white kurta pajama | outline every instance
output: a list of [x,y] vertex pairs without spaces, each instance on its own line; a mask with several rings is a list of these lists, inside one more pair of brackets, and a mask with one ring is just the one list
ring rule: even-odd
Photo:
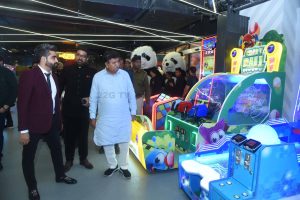
[[[115,144],[123,143],[127,143],[130,141],[131,133],[131,115],[136,115],[136,99],[134,89],[128,73],[125,71],[120,69],[114,74],[110,73],[105,69],[96,74],[93,79],[90,96],[90,119],[97,119],[96,127],[94,133],[94,141],[96,145],[105,147],[111,147]],[[106,155],[106,156],[111,168],[116,167],[111,165],[117,165],[110,162],[111,157],[115,157],[115,155]],[[128,156],[128,152],[122,152],[120,148],[120,162],[122,156]],[[110,154],[115,154],[110,151]]]

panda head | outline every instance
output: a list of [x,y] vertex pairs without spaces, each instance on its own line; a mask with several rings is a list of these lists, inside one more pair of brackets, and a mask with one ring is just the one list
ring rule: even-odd
[[131,54],[131,58],[132,58],[136,55],[141,56],[141,69],[149,69],[157,66],[157,58],[156,54],[152,48],[153,47],[147,46],[143,46],[136,48]]
[[184,72],[186,69],[186,65],[184,60],[180,53],[176,52],[171,52],[167,54],[166,55],[163,59],[162,65],[164,73],[165,72],[175,72],[176,67],[177,68],[181,68]]

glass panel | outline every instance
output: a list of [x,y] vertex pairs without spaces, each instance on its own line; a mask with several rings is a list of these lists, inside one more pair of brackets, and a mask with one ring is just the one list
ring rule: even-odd
[[297,122],[300,121],[300,84],[299,86],[298,93],[296,102],[295,107],[293,121]]
[[191,100],[194,104],[195,105],[201,104],[205,104],[208,106],[209,112],[209,119],[216,120],[219,111],[226,97],[235,85],[242,81],[245,77],[246,76],[240,75],[222,74],[224,75],[213,76],[207,79],[200,83],[196,89],[193,92],[191,96]]
[[232,108],[229,109],[228,118],[228,122],[230,125],[235,124],[245,124],[249,125],[263,122],[267,117],[269,115],[270,107],[271,90],[265,79],[257,79],[254,84],[244,90],[239,96],[236,100]]

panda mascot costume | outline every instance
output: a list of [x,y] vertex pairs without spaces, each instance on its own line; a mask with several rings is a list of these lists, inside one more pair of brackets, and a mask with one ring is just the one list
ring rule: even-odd
[[186,65],[185,61],[180,53],[176,52],[169,52],[163,59],[162,66],[166,79],[165,84],[164,91],[167,95],[172,96],[177,96],[181,97],[185,84],[185,77]]
[[157,59],[156,52],[149,46],[143,46],[136,48],[131,54],[131,58],[132,58],[137,55],[142,57],[141,58],[141,69],[145,70],[147,73],[149,77],[150,83],[151,92],[151,96],[162,93],[163,89],[164,82],[164,78],[157,67]]

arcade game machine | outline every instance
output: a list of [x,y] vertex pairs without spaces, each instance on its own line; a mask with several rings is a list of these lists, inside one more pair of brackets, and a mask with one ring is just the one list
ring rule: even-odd
[[175,159],[175,139],[173,131],[155,130],[153,129],[151,121],[147,116],[143,115],[137,115],[136,120],[132,122],[132,131],[131,140],[129,146],[131,151],[139,161],[144,168],[149,172],[161,171],[176,168],[178,167],[177,159]]
[[279,139],[275,130],[266,130],[269,129],[273,129],[269,126],[264,128],[254,126],[249,132],[247,137],[239,134],[232,137],[229,150],[229,156],[228,177],[219,180],[211,181],[209,185],[209,199],[214,200],[225,200],[248,199],[280,199],[294,196],[294,199],[299,199],[300,189],[300,173],[299,144],[283,142]]
[[[207,145],[216,144],[226,138],[219,130],[226,132],[233,133],[246,132],[248,128],[256,124],[265,122],[270,117],[277,118],[281,116],[282,112],[282,108],[285,78],[284,64],[280,64],[282,58],[286,57],[281,55],[286,53],[279,42],[271,42],[266,45],[258,46],[246,49],[241,61],[241,74],[234,74],[220,73],[209,75],[198,82],[190,91],[185,100],[187,102],[191,102],[194,106],[205,105],[208,110],[207,115],[196,120],[195,117],[183,117],[182,113],[174,112],[169,112],[166,118],[165,125],[165,130],[171,130],[176,132],[176,147],[180,152],[185,153],[199,151]],[[231,56],[234,60],[237,55],[236,50],[233,48]]]
[[177,160],[174,156],[175,148],[175,139],[173,131],[164,131],[165,118],[167,114],[170,110],[173,102],[179,101],[179,97],[171,97],[164,94],[160,94],[151,97],[150,102],[150,109],[146,110],[146,106],[144,103],[144,115],[137,115],[136,120],[132,122],[132,131],[131,140],[129,144],[129,147],[131,151],[139,161],[141,164],[148,172],[161,171],[169,169],[178,168]]
[[[171,130],[175,127],[181,127],[185,129],[187,134],[187,138],[195,138],[184,143],[177,143],[178,138],[176,136],[176,147],[181,149],[183,144],[187,152],[194,151],[194,153],[179,156],[179,187],[192,199],[208,199],[209,183],[211,181],[228,177],[228,171],[229,145],[233,133],[245,133],[253,125],[266,122],[270,118],[276,118],[280,117],[282,112],[283,94],[285,75],[283,67],[284,63],[280,61],[286,57],[281,55],[286,53],[279,43],[270,42],[266,45],[246,49],[244,55],[242,50],[238,49],[233,49],[231,53],[232,63],[232,74],[215,74],[205,78],[196,85],[188,96],[186,100],[193,100],[194,104],[204,103],[210,107],[210,103],[217,104],[216,109],[214,109],[210,118],[210,128],[204,127],[209,124],[207,118],[203,123],[198,126],[182,120],[177,116],[172,113],[168,114],[166,124],[167,128]],[[223,129],[227,134],[221,138],[220,129],[225,121],[227,128]],[[268,72],[263,72],[266,67]],[[236,74],[241,70],[242,74]],[[254,71],[254,74],[249,73]]]
[[180,98],[176,97],[171,97],[165,94],[161,93],[150,97],[150,104],[151,105],[147,106],[145,101],[144,100],[143,111],[143,115],[144,115],[151,119],[154,130],[164,130],[164,126],[165,118],[167,114],[171,109],[172,103],[178,99]]
[[200,67],[199,80],[205,77],[214,73],[215,69],[215,64],[216,48],[217,37],[215,36],[211,37],[205,38],[202,40],[201,51],[201,62]]

